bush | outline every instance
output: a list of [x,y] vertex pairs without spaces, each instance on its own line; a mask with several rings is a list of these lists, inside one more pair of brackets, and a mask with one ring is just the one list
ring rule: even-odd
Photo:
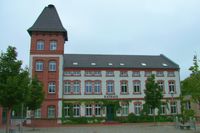
[[105,118],[103,117],[81,117],[75,118],[71,117],[73,118],[64,118],[62,121],[63,124],[86,124],[91,123],[89,124],[96,123],[100,123],[105,122]]

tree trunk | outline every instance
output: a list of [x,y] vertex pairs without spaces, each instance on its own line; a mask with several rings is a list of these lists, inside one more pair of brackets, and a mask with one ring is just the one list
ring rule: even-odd
[[33,114],[31,116],[32,126],[32,130],[35,130],[35,125],[33,121],[35,118],[35,110],[32,111]]
[[154,109],[154,114],[153,112],[154,118],[154,125],[156,126],[155,114],[155,107]]
[[8,108],[6,114],[6,133],[9,133],[10,121],[11,108]]

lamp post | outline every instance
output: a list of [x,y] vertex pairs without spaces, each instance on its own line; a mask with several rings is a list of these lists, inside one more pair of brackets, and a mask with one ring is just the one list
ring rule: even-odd
[[[171,99],[171,108],[172,108],[172,104],[174,101],[174,91],[170,91]],[[171,113],[172,115],[174,120],[174,113],[172,114],[172,109],[171,110]]]

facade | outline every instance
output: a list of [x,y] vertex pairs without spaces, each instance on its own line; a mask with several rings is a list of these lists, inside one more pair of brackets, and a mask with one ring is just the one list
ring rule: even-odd
[[[68,40],[67,33],[61,22],[61,21],[54,5],[48,5],[42,12],[33,25],[33,26],[27,30],[31,37],[30,58],[30,73],[32,77],[36,75],[43,84],[45,93],[45,99],[40,109],[35,112],[35,120],[27,120],[27,124],[51,124],[53,125],[62,123],[61,118],[66,119],[73,117],[77,118],[82,117],[103,117],[107,120],[112,121],[115,116],[128,116],[128,114],[133,113],[139,115],[143,107],[144,101],[144,97],[145,83],[148,76],[155,73],[156,79],[162,89],[163,89],[163,103],[161,107],[161,115],[171,115],[180,113],[180,102],[178,98],[180,94],[180,81],[179,66],[162,54],[153,56],[141,55],[106,55],[84,54],[64,54],[64,43]],[[112,104],[118,102],[121,109],[116,109]],[[28,112],[26,117],[30,118],[30,112]]]

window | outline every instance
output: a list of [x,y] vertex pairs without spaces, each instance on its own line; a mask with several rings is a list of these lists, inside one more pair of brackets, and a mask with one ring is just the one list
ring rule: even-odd
[[90,81],[86,81],[85,84],[85,93],[88,94],[92,94],[92,82]]
[[101,71],[92,71],[89,70],[85,71],[85,76],[101,76]]
[[55,106],[49,106],[48,109],[48,118],[55,118]]
[[107,77],[111,77],[114,76],[114,72],[112,71],[106,71],[106,75]]
[[150,71],[146,71],[145,74],[146,78],[147,77],[151,76],[152,72]]
[[99,81],[95,81],[94,84],[94,93],[97,94],[101,93],[101,82]]
[[128,77],[128,72],[126,71],[120,71],[120,76],[123,77]]
[[107,81],[107,94],[111,94],[114,93],[114,81]]
[[149,115],[153,115],[154,111],[155,110],[151,107],[149,107]]
[[174,77],[175,75],[174,71],[169,71],[168,73],[168,77]]
[[73,71],[72,74],[74,76],[81,76],[81,72],[79,71]]
[[80,115],[80,105],[76,104],[77,105],[73,105],[73,116],[75,117],[79,117]]
[[141,93],[141,88],[140,90],[141,86],[141,82],[139,81],[133,81],[133,93]]
[[34,112],[34,117],[37,118],[41,118],[41,109],[36,109]]
[[166,103],[162,103],[161,106],[161,114],[166,114]]
[[175,81],[169,81],[169,93],[174,92],[175,94]]
[[51,93],[55,93],[56,87],[55,82],[49,82],[48,85],[48,92]]
[[92,72],[95,74],[92,75],[97,76],[101,76],[101,71],[96,71]]
[[100,116],[101,114],[101,106],[98,104],[96,104],[95,107],[95,116]]
[[121,81],[121,92],[122,94],[126,93],[127,95],[128,91],[128,81]]
[[87,116],[92,116],[92,105],[86,105],[86,109],[85,114]]
[[40,41],[42,40],[38,41],[37,40],[36,49],[37,50],[44,50],[44,41]]
[[122,109],[121,114],[123,116],[128,116],[129,110],[129,105],[127,104],[122,104],[121,109]]
[[80,81],[74,81],[73,84],[73,93],[75,94],[79,94],[80,92]]
[[157,71],[156,74],[157,77],[164,77],[164,72],[162,71]]
[[50,41],[50,50],[56,50],[57,48],[57,41],[53,40],[55,41]]
[[165,93],[164,86],[164,81],[160,80],[158,81],[157,81],[159,88],[163,91],[161,92]]
[[70,113],[70,109],[69,105],[65,105],[64,108],[64,117],[69,117],[70,116],[69,111]]
[[186,102],[186,109],[189,110],[191,109],[191,104],[189,100],[187,101]]
[[133,71],[132,76],[135,77],[140,77],[140,71]]
[[36,71],[43,71],[43,62],[41,61],[37,61],[36,64]]
[[176,102],[171,102],[171,107],[170,105],[171,110],[171,114],[176,114],[177,113]]
[[93,72],[91,71],[85,71],[85,76],[92,76]]
[[135,103],[135,107],[134,110],[136,115],[140,115],[141,108],[141,104],[139,103]]
[[56,62],[54,61],[50,61],[49,64],[49,71],[56,71]]
[[70,94],[71,92],[71,82],[70,81],[66,81],[64,84],[64,94]]
[[65,71],[64,74],[66,76],[81,76],[81,71]]

